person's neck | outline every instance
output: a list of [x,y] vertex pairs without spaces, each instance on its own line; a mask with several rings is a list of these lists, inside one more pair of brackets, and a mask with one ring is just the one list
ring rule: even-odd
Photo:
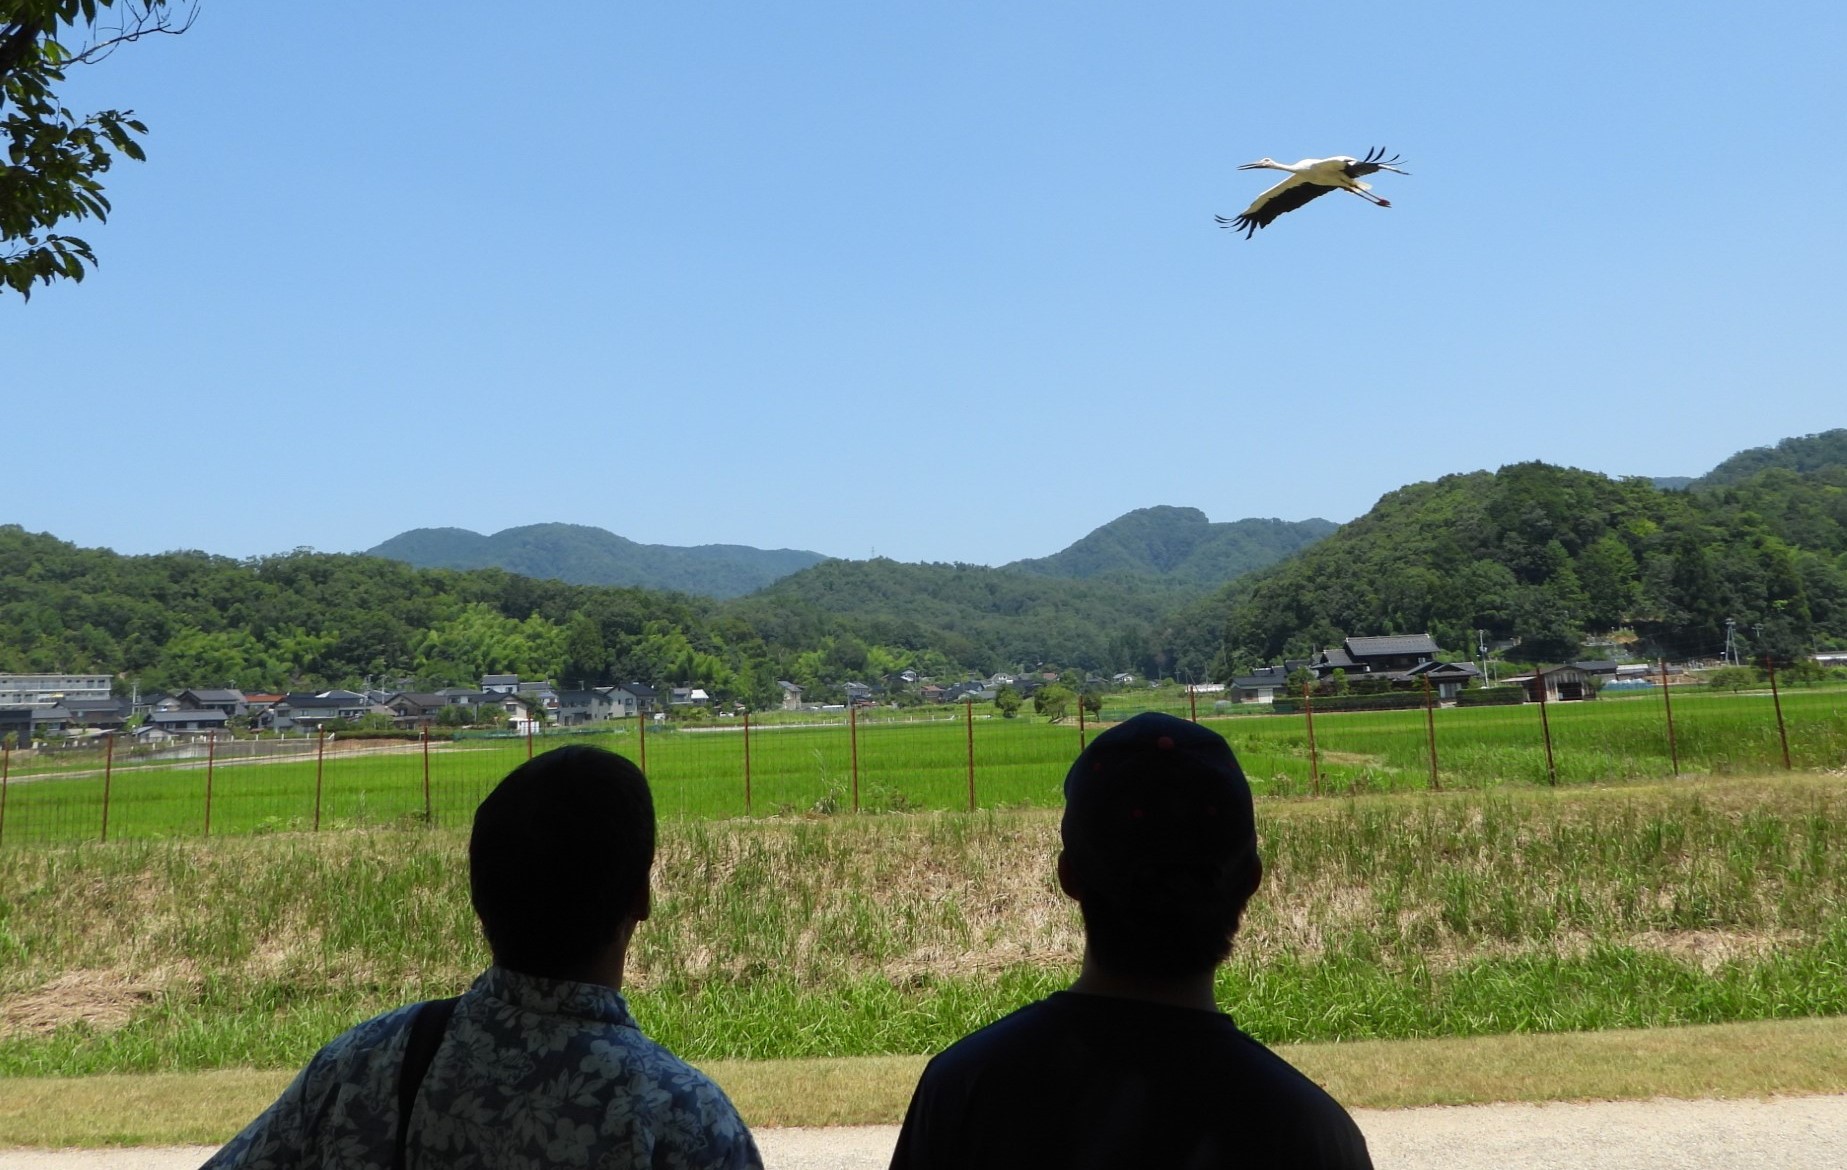
[[1106,969],[1097,962],[1087,947],[1079,977],[1068,989],[1076,993],[1143,1001],[1212,1012],[1219,1011],[1214,995],[1214,971],[1184,976],[1153,976],[1127,975]]

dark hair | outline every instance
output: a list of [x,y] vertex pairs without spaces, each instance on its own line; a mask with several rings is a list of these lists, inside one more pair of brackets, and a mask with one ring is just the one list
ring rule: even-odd
[[609,945],[647,887],[655,846],[655,816],[646,778],[637,766],[625,758],[600,748],[572,745],[540,754],[513,770],[476,810],[469,848],[471,897],[496,965],[540,977],[575,978]]
[[[1152,867],[1134,893],[1084,891],[1079,899],[1088,946],[1099,966],[1122,975],[1166,977],[1193,975],[1211,971],[1227,959],[1244,910],[1256,888],[1259,869],[1254,851],[1231,873],[1207,872],[1216,868],[1177,864]],[[1084,886],[1084,867],[1081,861],[1073,861],[1081,890]]]

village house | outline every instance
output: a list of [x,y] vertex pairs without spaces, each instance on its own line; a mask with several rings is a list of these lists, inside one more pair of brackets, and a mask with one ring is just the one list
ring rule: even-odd
[[244,695],[239,691],[231,689],[189,689],[181,692],[177,697],[180,710],[194,711],[211,709],[221,711],[228,717],[243,715],[247,709]]
[[777,684],[781,691],[780,709],[787,711],[799,711],[802,707],[803,687],[785,680],[779,680]]

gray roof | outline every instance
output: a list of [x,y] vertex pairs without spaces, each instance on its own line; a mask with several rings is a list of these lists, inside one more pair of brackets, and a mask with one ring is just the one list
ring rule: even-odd
[[568,690],[557,693],[560,703],[574,706],[595,704],[597,701],[610,702],[610,696],[608,692],[592,689],[588,690]]
[[490,674],[482,676],[482,686],[497,685],[517,685],[520,681],[520,676],[516,674]]
[[1590,673],[1615,673],[1618,665],[1614,660],[1581,660],[1570,664],[1581,670]]
[[239,690],[222,689],[190,689],[181,693],[181,698],[189,694],[199,701],[212,703],[225,702],[239,703],[244,701],[244,696]]
[[391,696],[391,699],[403,699],[417,706],[426,708],[443,706],[448,705],[448,697],[439,693],[426,693],[400,692]]
[[1339,648],[1334,648],[1324,652],[1321,657],[1321,664],[1331,668],[1343,669],[1360,665],[1351,658],[1346,650]]
[[230,718],[223,712],[213,709],[204,710],[187,710],[149,713],[146,722],[151,725],[158,726],[167,724],[204,722],[223,724]]
[[1435,655],[1438,651],[1436,644],[1426,632],[1414,635],[1395,635],[1368,637],[1350,637],[1345,640],[1345,649],[1353,656]]
[[1246,688],[1283,685],[1286,681],[1289,672],[1286,668],[1277,666],[1259,668],[1247,675],[1236,676],[1233,681],[1234,686]]

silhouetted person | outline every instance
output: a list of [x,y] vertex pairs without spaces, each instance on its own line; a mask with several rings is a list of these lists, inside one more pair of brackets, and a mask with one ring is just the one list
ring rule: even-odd
[[551,1167],[759,1168],[762,1162],[746,1127],[718,1086],[640,1033],[620,993],[628,944],[637,925],[648,917],[656,822],[647,781],[634,763],[601,749],[573,745],[536,756],[509,774],[477,809],[469,846],[471,896],[494,962],[453,1005],[452,1017],[415,1004],[360,1023],[324,1047],[274,1104],[205,1164],[207,1168],[380,1168],[399,1164],[435,1168]]
[[1242,911],[1261,881],[1251,792],[1225,739],[1184,720],[1149,712],[1099,734],[1067,772],[1058,877],[1062,889],[1080,904],[1086,937],[1081,974],[1071,988],[1028,1006],[962,1039],[930,1062],[916,1088],[892,1161],[893,1170],[960,1170],[1045,1168],[1371,1167],[1363,1137],[1343,1108],[1315,1084],[1241,1030],[1214,1003],[1213,972],[1228,957]]

